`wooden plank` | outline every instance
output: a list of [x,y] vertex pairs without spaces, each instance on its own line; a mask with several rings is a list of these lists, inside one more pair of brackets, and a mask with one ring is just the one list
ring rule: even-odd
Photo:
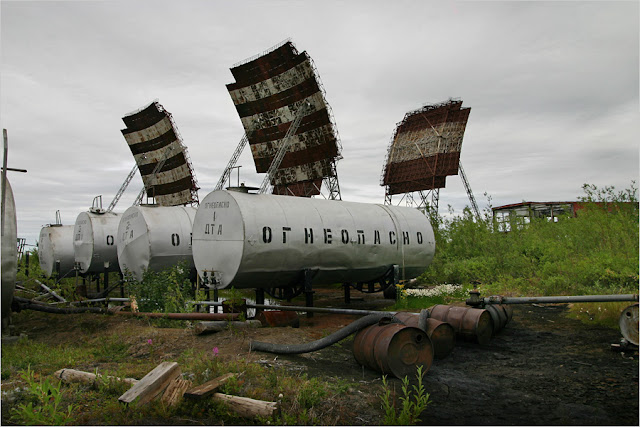
[[217,401],[224,402],[228,405],[229,409],[241,416],[247,418],[252,418],[258,416],[268,418],[279,412],[279,406],[278,402],[270,402],[243,397],[218,393],[213,393],[213,399]]
[[205,383],[201,385],[191,389],[185,392],[185,396],[191,398],[202,398],[209,395],[215,391],[221,386],[225,384],[229,379],[235,376],[235,373],[228,373],[224,375],[216,378]]
[[163,362],[151,371],[129,390],[119,397],[119,401],[126,404],[130,404],[135,401],[139,404],[144,404],[149,402],[165,389],[171,382],[181,374],[181,370],[177,362]]
[[183,379],[179,377],[173,380],[169,385],[165,391],[162,397],[162,403],[169,407],[176,405],[182,400],[185,391],[191,387],[192,383],[191,381]]

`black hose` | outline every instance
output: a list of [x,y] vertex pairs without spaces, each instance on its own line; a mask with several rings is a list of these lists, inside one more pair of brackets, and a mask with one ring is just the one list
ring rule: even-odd
[[329,346],[366,327],[378,323],[383,319],[387,319],[392,323],[402,323],[391,314],[370,314],[355,321],[343,328],[319,340],[303,344],[281,344],[253,341],[250,342],[250,350],[254,350],[280,354],[298,354],[316,351]]
[[24,298],[14,296],[14,300],[20,303],[20,309],[28,309],[45,312],[59,314],[66,314],[87,313],[85,312],[94,313],[109,313],[109,311],[103,308],[93,307],[80,307],[76,308],[74,307],[62,308],[54,307],[40,303]]

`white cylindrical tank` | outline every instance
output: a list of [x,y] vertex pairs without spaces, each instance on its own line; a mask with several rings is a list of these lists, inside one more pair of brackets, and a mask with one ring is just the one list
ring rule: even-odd
[[14,292],[17,273],[17,228],[15,202],[11,186],[7,178],[4,201],[4,212],[3,223],[4,227],[2,231],[1,242],[1,266],[2,270],[1,275],[1,306],[2,328],[3,332],[8,323],[11,312],[11,306]]
[[198,208],[193,227],[193,257],[198,274],[216,277],[219,288],[285,287],[296,283],[305,269],[313,271],[313,284],[323,284],[353,282],[367,282],[380,279],[394,264],[400,267],[400,278],[409,279],[419,276],[432,261],[435,249],[434,235],[428,218],[414,208],[282,196],[250,194],[217,190],[207,195]]
[[183,206],[164,207],[158,206],[132,206],[125,211],[120,220],[117,235],[117,245],[118,261],[122,272],[130,272],[140,281],[145,270],[156,271],[171,267],[182,261],[188,261],[188,268],[193,269],[191,234],[196,208]]
[[75,221],[73,241],[75,262],[79,263],[80,273],[101,273],[105,271],[106,266],[108,271],[120,271],[117,257],[117,253],[115,237],[117,233],[118,226],[121,215],[110,212],[96,213],[90,211],[80,213]]
[[74,232],[74,225],[68,225],[50,224],[42,228],[39,236],[38,253],[40,266],[47,277],[51,277],[56,270],[56,262],[60,260],[60,277],[71,277],[74,269],[75,255],[73,240]]

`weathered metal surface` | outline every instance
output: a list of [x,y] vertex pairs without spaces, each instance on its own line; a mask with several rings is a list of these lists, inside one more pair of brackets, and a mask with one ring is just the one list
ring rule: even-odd
[[157,271],[171,267],[181,262],[187,262],[187,268],[194,268],[192,253],[191,232],[197,208],[178,206],[169,207],[151,206],[132,206],[125,211],[119,222],[117,232],[117,254],[121,271],[131,273],[137,280],[141,280],[145,270]]
[[511,297],[496,295],[483,298],[482,301],[486,304],[505,304],[556,303],[600,302],[633,301],[639,301],[639,294],[615,294],[613,295],[591,295],[569,296],[551,296],[529,297]]
[[[433,347],[434,357],[437,359],[442,359],[449,355],[453,350],[455,346],[455,330],[450,324],[433,318],[427,318],[427,327],[425,331],[431,340]],[[418,321],[419,317],[418,313],[397,312],[394,316],[402,321],[405,325],[418,328],[419,326]]]
[[[123,117],[123,121],[128,126],[122,132],[129,146],[138,166],[148,197],[153,197],[159,206],[172,206],[197,203],[198,199],[197,194],[198,186],[188,156],[187,150],[183,143],[170,113],[165,110],[159,103],[154,101],[147,107]],[[157,164],[165,160],[159,172],[154,176],[153,172]]]
[[461,108],[463,102],[450,100],[448,102],[427,106],[407,113],[402,121],[397,126],[389,146],[380,184],[387,187],[387,195],[440,188],[444,187],[446,176],[458,174],[459,160],[462,142],[471,108]]
[[639,304],[634,304],[624,309],[621,314],[619,320],[619,324],[621,332],[624,338],[628,341],[636,345],[639,345]]
[[493,334],[493,322],[491,316],[487,310],[470,307],[465,307],[441,305],[436,305],[430,309],[430,317],[451,324],[456,332],[457,337],[467,341],[473,341],[482,344],[487,344],[490,340]]
[[3,333],[11,313],[11,306],[14,292],[17,273],[17,229],[15,201],[10,183],[7,178],[5,182],[4,207],[2,222],[3,226],[1,242],[1,265],[2,269],[1,278],[1,309],[2,325]]
[[300,323],[299,317],[296,312],[292,311],[275,310],[261,311],[255,318],[261,322],[263,326],[278,327],[285,327],[290,326],[298,328]]
[[372,325],[358,332],[354,339],[353,350],[355,359],[362,365],[384,374],[390,374],[398,378],[414,375],[418,366],[422,365],[425,373],[429,370],[433,360],[433,344],[425,332],[417,328],[394,323],[381,325]]
[[304,270],[312,270],[312,284],[346,283],[374,281],[384,276],[394,264],[399,266],[401,279],[409,279],[422,274],[434,257],[435,241],[429,219],[413,208],[268,195],[248,194],[218,190],[207,195],[199,207],[194,220],[193,233],[193,250],[194,262],[200,277],[216,278],[220,289],[233,286],[237,288],[284,287],[298,283]]
[[76,263],[79,263],[79,268],[81,273],[101,273],[105,271],[120,271],[117,255],[116,239],[118,227],[121,216],[122,215],[110,212],[100,214],[89,212],[82,212],[78,216],[75,222],[73,235],[74,257]]
[[42,270],[47,277],[51,277],[56,270],[56,262],[60,261],[60,277],[69,276],[74,269],[75,255],[73,240],[74,240],[74,225],[59,225],[51,224],[43,227],[39,235],[38,252],[39,263]]
[[309,183],[335,176],[335,168],[320,167],[325,163],[333,161],[340,156],[339,142],[323,92],[311,60],[305,52],[299,53],[291,42],[286,42],[279,47],[230,69],[237,82],[226,85],[243,124],[253,155],[258,173],[266,172],[272,161],[299,109],[308,103],[311,107],[294,135],[274,183],[274,193],[302,196],[307,196],[320,193],[310,185],[296,186],[301,182]]

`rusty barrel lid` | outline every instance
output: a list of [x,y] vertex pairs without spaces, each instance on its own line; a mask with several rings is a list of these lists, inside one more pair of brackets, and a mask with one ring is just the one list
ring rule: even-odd
[[369,368],[385,374],[390,374],[398,378],[414,375],[418,366],[422,365],[425,373],[429,370],[433,360],[433,345],[426,332],[414,327],[395,323],[380,325],[372,325],[358,332],[354,340],[353,350],[354,356],[359,363]]
[[621,314],[619,320],[619,324],[621,332],[624,338],[628,341],[636,345],[640,344],[639,343],[639,304],[633,304],[624,309]]
[[431,318],[427,318],[427,334],[430,338],[433,344],[434,350],[434,355],[436,359],[442,359],[449,355],[453,350],[455,346],[456,335],[453,326],[446,322]]
[[464,340],[473,341],[483,345],[489,342],[493,334],[493,322],[491,316],[487,310],[470,307],[439,305],[435,305],[430,310],[430,317],[451,324],[456,332],[456,335]]
[[[433,347],[434,357],[437,359],[442,359],[450,354],[455,346],[455,329],[448,323],[432,318],[427,318],[427,327],[425,331],[431,340]],[[406,312],[399,312],[394,315],[407,326],[418,327],[419,315]]]

